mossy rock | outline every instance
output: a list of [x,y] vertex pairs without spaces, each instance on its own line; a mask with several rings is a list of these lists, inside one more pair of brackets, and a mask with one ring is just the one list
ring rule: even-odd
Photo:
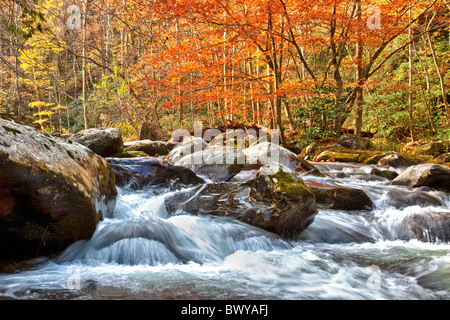
[[274,165],[266,165],[259,170],[254,179],[240,183],[221,182],[209,184],[185,191],[181,191],[165,199],[166,208],[169,213],[173,213],[183,210],[193,214],[206,214],[218,216],[232,217],[249,224],[276,234],[284,238],[291,239],[305,229],[313,222],[317,209],[314,195],[304,185],[301,178],[287,168]]
[[361,153],[348,153],[336,152],[327,150],[322,152],[314,157],[314,161],[319,162],[325,161],[338,162],[343,162],[350,163],[359,162],[361,157]]
[[370,173],[370,174],[385,178],[389,180],[393,180],[394,179],[398,176],[398,173],[394,171],[390,170],[383,170],[375,168],[373,168]]
[[175,144],[163,141],[139,140],[141,141],[137,141],[129,142],[125,143],[124,152],[135,151],[141,151],[150,156],[163,156],[168,155],[170,151],[174,148]]
[[432,141],[428,143],[421,145],[414,150],[413,153],[415,155],[426,155],[436,157],[444,153],[450,152],[450,141],[444,140],[435,140],[437,141]]
[[374,155],[372,155],[370,156],[363,161],[364,164],[376,164],[387,154],[385,153],[378,153]]
[[450,162],[450,151],[449,153],[445,153],[438,156],[436,159],[439,163],[445,164]]
[[124,150],[122,153],[116,154],[111,157],[116,158],[128,158],[145,157],[149,157],[149,155],[144,152],[140,151],[128,151]]
[[351,149],[366,150],[370,148],[371,144],[369,139],[361,137],[354,135],[347,134],[342,136],[341,136],[338,141],[339,144],[347,148]]

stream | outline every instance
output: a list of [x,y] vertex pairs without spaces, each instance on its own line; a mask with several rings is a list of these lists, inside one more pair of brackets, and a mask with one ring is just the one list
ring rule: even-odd
[[314,163],[321,172],[329,174],[324,177],[307,177],[321,182],[332,181],[339,185],[364,190],[374,203],[373,211],[348,211],[320,209],[311,225],[293,240],[287,241],[267,232],[227,217],[199,216],[184,211],[170,216],[165,209],[164,199],[174,191],[151,189],[135,191],[119,187],[115,213],[99,223],[95,233],[90,240],[76,242],[54,259],[41,258],[33,267],[12,273],[0,273],[0,299],[51,300],[73,299],[94,300],[119,299],[204,299],[209,300],[232,299],[277,299],[281,300],[328,299],[446,300],[450,298],[450,243],[443,241],[424,227],[411,231],[411,215],[450,215],[450,194],[427,189],[421,191],[436,200],[440,205],[411,204],[398,206],[388,195],[389,191],[412,192],[410,188],[390,185],[387,179],[365,179],[374,166],[332,163]]

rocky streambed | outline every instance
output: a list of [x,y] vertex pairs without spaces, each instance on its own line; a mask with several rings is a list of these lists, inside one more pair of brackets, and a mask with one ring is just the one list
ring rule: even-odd
[[[152,143],[160,149],[152,157],[135,147],[125,159],[122,144],[101,156],[72,137],[52,137],[7,120],[0,120],[0,237],[3,259],[16,262],[2,268],[0,275],[0,297],[9,299],[251,299],[450,299],[449,265],[450,259],[450,193],[450,168],[437,164],[423,164],[407,166],[392,166],[377,164],[305,161],[289,150],[267,141],[239,149],[194,138],[171,144],[162,152],[161,143]],[[110,131],[109,135],[104,132],[100,143],[118,138]]]

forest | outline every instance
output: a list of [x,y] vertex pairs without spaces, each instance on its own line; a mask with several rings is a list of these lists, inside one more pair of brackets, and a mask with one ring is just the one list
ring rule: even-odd
[[143,123],[155,123],[168,133],[180,128],[192,128],[194,121],[202,121],[205,128],[236,124],[256,125],[279,130],[282,143],[292,142],[301,149],[314,140],[329,139],[346,132],[372,137],[380,149],[394,150],[402,143],[450,137],[449,76],[449,20],[450,2],[441,0],[381,0],[377,1],[345,0],[159,0],[2,0],[0,12],[0,114],[49,133],[74,133],[87,128],[115,127],[121,129],[124,139],[137,139]]
[[[305,309],[305,305],[272,305],[275,300],[450,300],[450,0],[32,0],[0,0],[0,300],[155,300],[155,305],[145,305],[147,313],[160,308],[165,317],[178,318],[182,315],[252,314],[280,319]],[[170,306],[161,300],[192,300]],[[261,304],[244,304],[237,301],[262,300]],[[335,306],[323,309],[338,312]],[[344,303],[342,313],[350,313]],[[86,308],[78,308],[85,318]],[[36,314],[35,306],[27,309]]]

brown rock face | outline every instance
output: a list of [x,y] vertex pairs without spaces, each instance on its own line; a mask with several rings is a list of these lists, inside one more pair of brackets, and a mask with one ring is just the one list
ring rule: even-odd
[[359,189],[348,188],[335,185],[324,184],[312,181],[305,180],[306,185],[315,196],[318,205],[323,208],[341,210],[369,210],[374,206],[372,201],[365,192]]
[[14,122],[0,119],[0,258],[17,257],[32,257],[37,255],[57,252],[72,242],[90,237],[94,231],[99,220],[114,210],[116,191],[113,172],[108,162],[87,148],[77,143],[72,143],[37,132],[33,128],[20,125]]

